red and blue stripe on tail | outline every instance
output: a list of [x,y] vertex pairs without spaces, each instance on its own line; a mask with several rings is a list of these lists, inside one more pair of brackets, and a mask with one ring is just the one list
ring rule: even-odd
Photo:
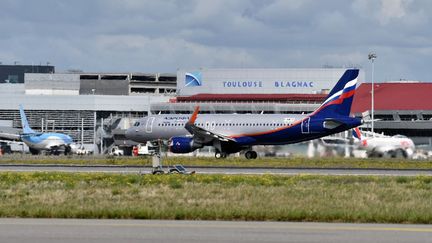
[[343,75],[331,91],[324,102],[321,105],[312,115],[316,115],[326,117],[330,116],[333,117],[336,115],[343,116],[345,117],[350,115],[350,111],[356,87],[359,71],[358,69],[347,69]]

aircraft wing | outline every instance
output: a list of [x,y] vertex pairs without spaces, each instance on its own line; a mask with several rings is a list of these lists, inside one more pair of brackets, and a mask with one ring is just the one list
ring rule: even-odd
[[194,124],[197,117],[199,111],[199,107],[196,107],[196,108],[193,114],[188,122],[186,123],[185,128],[188,132],[192,134],[195,141],[199,143],[204,144],[208,143],[214,140],[218,140],[224,142],[236,142],[235,140],[226,136],[209,131],[203,128],[199,127]]
[[0,132],[0,138],[5,140],[9,140],[20,141],[21,139],[20,135],[19,134],[7,133]]

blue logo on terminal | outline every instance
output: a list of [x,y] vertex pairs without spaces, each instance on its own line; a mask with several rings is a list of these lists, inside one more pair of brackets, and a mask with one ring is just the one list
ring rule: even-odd
[[190,72],[185,74],[185,87],[190,87],[201,86],[202,84],[202,76],[201,72]]

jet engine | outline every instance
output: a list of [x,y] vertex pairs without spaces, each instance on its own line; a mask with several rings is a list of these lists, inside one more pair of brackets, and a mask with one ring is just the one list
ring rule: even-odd
[[174,137],[170,139],[169,146],[169,150],[174,153],[188,153],[193,151],[199,148],[200,148],[204,147],[200,144],[197,144],[193,139],[192,137]]

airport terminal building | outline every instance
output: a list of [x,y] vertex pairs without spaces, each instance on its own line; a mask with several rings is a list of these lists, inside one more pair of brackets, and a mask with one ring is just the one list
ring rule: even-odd
[[[23,104],[29,119],[30,125],[39,131],[55,131],[67,133],[78,143],[85,143],[97,152],[106,152],[114,145],[130,148],[134,143],[125,139],[124,130],[130,127],[137,118],[150,114],[179,113],[191,113],[198,103],[202,113],[308,113],[316,109],[322,102],[346,69],[342,68],[287,69],[207,69],[177,70],[177,73],[155,73],[147,72],[125,73],[85,73],[81,72],[59,73],[39,73],[25,72],[23,83],[0,82],[0,129],[6,127],[20,129],[21,125],[19,119],[18,105]],[[411,104],[417,104],[415,97],[420,97],[419,90],[423,93],[432,93],[432,86],[427,83],[418,83],[407,88],[408,82],[396,82],[378,86],[376,94],[376,118],[380,119],[376,124],[376,130],[390,135],[400,133],[416,137],[419,143],[429,143],[431,136],[432,118],[432,108],[424,104],[432,104],[431,97],[424,96],[425,101],[416,106],[404,107],[395,97],[406,97],[412,100]],[[358,116],[368,115],[370,104],[366,102],[370,97],[370,84],[365,82],[364,70],[360,70],[358,85],[353,107],[354,114]],[[390,95],[394,100],[383,107],[379,105]]]
[[151,103],[162,103],[167,102],[174,97],[176,86],[176,75],[159,73],[33,73],[26,70],[23,83],[0,82],[0,131],[5,130],[18,132],[21,127],[18,105],[22,104],[26,112],[30,125],[37,131],[56,131],[68,134],[78,143],[83,143],[91,150],[97,152],[106,152],[114,143],[114,137],[119,136],[121,142],[126,143],[121,130],[129,127],[135,119],[147,115],[150,111]]

